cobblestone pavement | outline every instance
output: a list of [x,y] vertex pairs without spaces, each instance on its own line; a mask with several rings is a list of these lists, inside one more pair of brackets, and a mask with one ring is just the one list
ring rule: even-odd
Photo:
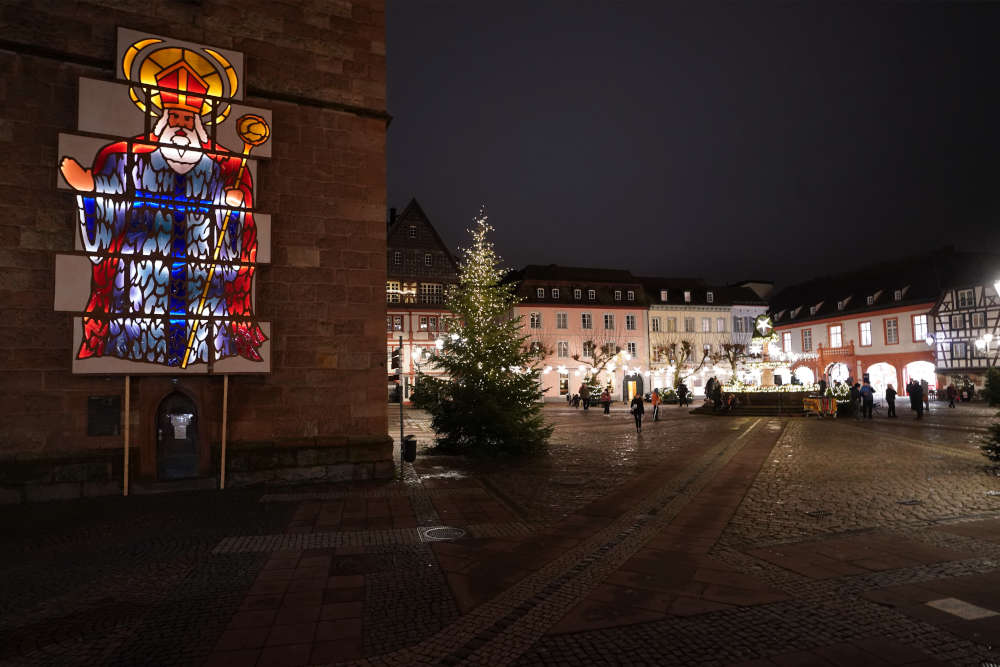
[[[417,436],[421,455],[393,483],[306,485],[40,504],[10,508],[0,516],[0,665],[175,664],[193,665],[410,664],[980,664],[1000,660],[1000,481],[974,447],[993,413],[977,403],[952,409],[936,406],[918,423],[900,409],[900,419],[867,421],[696,416],[670,405],[637,436],[624,406],[609,414],[559,406],[545,407],[556,428],[549,452],[526,460],[472,460],[428,453],[433,437],[426,414],[406,409],[403,429]],[[389,433],[399,437],[398,407],[390,406]]]

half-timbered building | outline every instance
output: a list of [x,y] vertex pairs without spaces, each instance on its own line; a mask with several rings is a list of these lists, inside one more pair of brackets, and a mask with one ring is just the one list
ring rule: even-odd
[[[389,400],[408,400],[419,373],[435,375],[440,372],[426,361],[444,330],[446,313],[444,299],[447,288],[457,283],[458,267],[454,257],[417,201],[412,199],[398,216],[392,209],[389,216],[387,247],[386,318]],[[400,348],[400,336],[404,342],[398,358],[401,369],[398,377],[392,368],[393,350]]]
[[948,252],[939,257],[936,268],[941,276],[942,288],[939,299],[932,311],[935,329],[934,344],[937,356],[937,372],[941,382],[959,385],[971,384],[978,388],[983,386],[987,369],[997,365],[1000,343],[998,325],[1000,321],[1000,254]]

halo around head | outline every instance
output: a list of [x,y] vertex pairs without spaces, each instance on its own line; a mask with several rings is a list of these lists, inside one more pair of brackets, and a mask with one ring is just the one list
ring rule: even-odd
[[[122,58],[122,73],[131,84],[129,94],[132,101],[144,114],[150,106],[157,109],[170,108],[182,108],[199,114],[206,125],[223,122],[232,109],[228,103],[214,104],[212,98],[233,98],[239,84],[234,66],[218,51],[205,47],[195,50],[189,47],[170,46],[161,38],[147,38],[135,42],[127,48]],[[174,91],[164,91],[159,88],[168,88]]]

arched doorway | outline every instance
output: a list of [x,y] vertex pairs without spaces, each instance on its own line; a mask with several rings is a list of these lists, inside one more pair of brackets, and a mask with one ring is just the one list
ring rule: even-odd
[[866,371],[869,377],[870,383],[877,397],[883,397],[888,385],[892,384],[894,389],[899,393],[899,387],[897,373],[895,367],[885,362],[879,362],[869,367]]
[[635,373],[624,376],[623,387],[623,399],[626,403],[630,402],[633,396],[638,394],[641,398],[644,393],[644,383],[641,374]]
[[198,418],[196,405],[188,396],[175,391],[162,400],[157,411],[157,438],[156,442],[158,479],[163,480],[188,478],[197,476],[198,468]]
[[919,382],[925,380],[927,381],[930,390],[936,390],[936,385],[937,381],[934,364],[927,361],[915,361],[908,364],[904,367],[904,383],[914,379]]
[[793,374],[796,380],[803,385],[810,385],[815,384],[815,375],[812,369],[807,366],[800,366],[793,371]]
[[851,375],[850,368],[844,362],[837,362],[827,366],[826,373],[832,383],[837,382],[845,383]]

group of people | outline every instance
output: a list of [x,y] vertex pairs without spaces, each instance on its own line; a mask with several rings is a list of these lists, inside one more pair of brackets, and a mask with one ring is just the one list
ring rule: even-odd
[[[848,394],[850,409],[856,419],[872,419],[875,395],[875,391],[869,380],[865,379],[863,383],[853,382],[849,378],[848,383],[850,387]],[[926,380],[919,380],[912,379],[907,383],[906,391],[911,403],[911,409],[916,412],[916,419],[922,419],[924,411],[929,409],[929,386]],[[885,396],[887,411],[886,418],[896,418],[895,402],[897,394],[892,384],[888,384],[885,391]],[[954,391],[953,387],[948,388]]]
[[587,411],[592,403],[597,403],[603,406],[603,411],[605,415],[609,414],[612,399],[609,387],[605,389],[596,400],[591,400],[591,388],[585,382],[579,386],[578,394],[567,394],[567,401],[572,407],[577,408],[582,404],[584,411]]

